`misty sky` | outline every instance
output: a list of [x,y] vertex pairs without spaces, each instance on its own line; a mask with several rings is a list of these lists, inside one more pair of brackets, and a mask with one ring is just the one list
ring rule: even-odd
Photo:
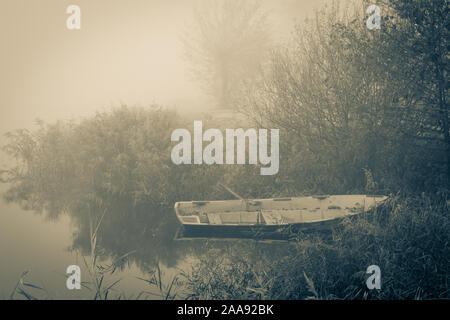
[[[89,115],[98,110],[105,110],[121,104],[146,106],[154,102],[186,109],[191,108],[206,108],[208,101],[196,84],[190,80],[182,53],[181,34],[192,18],[192,8],[195,0],[3,0],[0,7],[0,115],[1,133],[21,127],[29,127],[36,118],[51,121]],[[271,12],[271,22],[275,39],[286,39],[290,32],[295,18],[302,19],[306,14],[310,15],[323,1],[311,0],[263,0],[264,7]],[[66,7],[74,3],[81,7],[82,23],[81,30],[73,31],[66,30]]]

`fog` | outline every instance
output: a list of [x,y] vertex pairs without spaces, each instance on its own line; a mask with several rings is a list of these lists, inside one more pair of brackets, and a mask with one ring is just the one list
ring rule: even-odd
[[[2,134],[13,129],[31,126],[36,118],[48,121],[85,116],[123,104],[144,106],[156,103],[185,110],[210,108],[211,102],[186,72],[186,62],[183,58],[180,36],[191,22],[193,5],[199,1],[185,0],[135,0],[131,1],[115,0],[80,0],[74,1],[30,0],[4,0],[0,9],[0,36],[2,48],[0,52],[0,122]],[[324,1],[264,0],[262,5],[270,14],[271,28],[275,41],[283,41],[288,37],[295,19],[302,19]],[[72,3],[81,7],[81,30],[71,31],[66,28],[66,7]]]

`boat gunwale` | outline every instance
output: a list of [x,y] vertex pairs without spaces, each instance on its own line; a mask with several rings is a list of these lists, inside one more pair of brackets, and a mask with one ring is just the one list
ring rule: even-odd
[[[308,225],[323,222],[327,222],[339,219],[348,216],[353,216],[370,210],[371,208],[366,209],[366,198],[385,198],[375,202],[377,206],[386,200],[389,196],[381,195],[353,194],[351,195],[326,195],[312,196],[294,197],[276,198],[254,199],[243,200],[239,199],[225,200],[197,201],[184,201],[176,202],[174,206],[177,218],[182,225],[205,226],[221,226],[234,227],[241,226],[248,227],[271,226],[286,226],[299,224],[300,225]],[[180,213],[180,207],[184,204],[188,204],[201,207],[207,204],[230,203],[245,203],[247,210],[239,210],[216,212],[213,213],[220,214],[231,212],[259,212],[259,214],[263,214],[261,209],[248,210],[248,203],[253,203],[256,205],[260,205],[264,202],[281,202],[307,198],[312,198],[320,201],[337,196],[356,196],[363,197],[364,203],[359,210],[353,212],[347,213],[342,216],[337,216],[326,218],[322,216],[319,220],[314,220],[298,222],[281,222],[276,224],[258,223],[227,223],[213,224],[210,222],[200,222],[199,211],[194,214],[184,215]],[[312,209],[302,208],[283,209],[289,211],[312,211]],[[197,222],[187,222],[183,218],[196,217]],[[265,209],[264,211],[269,212],[281,209]],[[351,210],[348,206],[344,210]]]

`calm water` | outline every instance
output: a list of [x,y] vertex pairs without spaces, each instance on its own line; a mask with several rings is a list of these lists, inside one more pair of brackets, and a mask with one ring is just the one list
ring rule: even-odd
[[[82,281],[88,281],[82,256],[89,254],[88,225],[66,214],[50,221],[45,215],[23,210],[16,204],[7,204],[2,200],[0,206],[0,299],[8,298],[23,271],[30,270],[25,280],[46,289],[46,293],[33,289],[28,290],[36,296],[57,299],[88,299],[93,297],[93,293],[85,288],[78,290],[67,290],[65,274],[67,266],[75,264],[82,268]],[[239,245],[234,241],[208,241],[204,240],[174,241],[174,236],[179,226],[172,209],[160,212],[142,211],[138,213],[123,212],[123,219],[105,217],[102,224],[98,244],[103,260],[101,264],[106,264],[128,252],[134,251],[120,267],[119,271],[107,277],[108,284],[121,279],[114,292],[133,299],[142,291],[153,292],[147,298],[158,298],[156,288],[136,278],[149,278],[149,270],[153,270],[158,263],[163,273],[163,281],[167,282],[182,271],[189,271],[190,267],[209,249],[243,250],[243,254],[258,254],[251,245],[245,250],[245,244],[254,243],[250,240],[239,240]],[[270,246],[281,244],[269,244],[263,243],[259,252],[269,252]],[[119,207],[113,217],[121,216]],[[0,193],[6,189],[6,185],[0,185]]]
[[[54,221],[50,221],[42,216],[29,211],[22,210],[15,204],[8,205],[1,201],[0,210],[0,299],[8,298],[23,271],[30,270],[25,280],[44,288],[48,292],[44,294],[38,290],[30,289],[30,293],[51,298],[75,299],[92,297],[92,292],[83,287],[79,290],[67,290],[65,283],[65,273],[67,266],[74,264],[79,265],[83,270],[84,262],[79,253],[69,249],[73,246],[73,235],[74,227],[71,223],[69,216],[63,216]],[[139,268],[135,262],[130,262],[116,275],[109,277],[111,282],[122,278],[117,287],[118,292],[130,297],[144,290],[155,291],[151,287],[135,277],[146,277],[145,270]],[[168,276],[177,272],[172,268],[164,268]],[[82,281],[87,281],[83,276],[82,272]],[[22,296],[16,295],[17,299]]]

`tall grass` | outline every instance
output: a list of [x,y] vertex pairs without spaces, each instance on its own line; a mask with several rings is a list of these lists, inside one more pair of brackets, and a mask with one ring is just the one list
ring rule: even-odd
[[30,289],[35,289],[39,291],[40,293],[44,293],[45,289],[38,286],[29,282],[25,282],[25,277],[29,274],[29,270],[24,270],[21,274],[13,289],[10,294],[9,299],[12,300],[16,299],[18,295],[28,300],[37,300],[38,298],[34,294],[30,292]]
[[109,280],[109,277],[113,275],[121,262],[135,251],[131,251],[114,260],[109,264],[101,264],[98,262],[99,258],[98,241],[99,230],[104,217],[107,211],[105,209],[97,222],[90,209],[89,211],[90,248],[90,254],[87,258],[83,256],[84,265],[89,274],[90,280],[81,284],[83,287],[93,292],[93,300],[107,300],[113,291],[115,294],[114,299],[120,299],[124,297],[123,294],[118,293],[114,290],[116,286],[122,279],[113,280]]
[[141,297],[150,297],[158,299],[167,300],[175,300],[179,294],[180,290],[180,282],[179,275],[175,275],[170,278],[167,282],[164,279],[163,271],[162,271],[158,262],[154,270],[150,271],[148,275],[148,279],[137,277],[141,280],[145,282],[150,285],[152,289],[156,288],[158,290],[148,291],[141,291],[138,296],[137,299]]

